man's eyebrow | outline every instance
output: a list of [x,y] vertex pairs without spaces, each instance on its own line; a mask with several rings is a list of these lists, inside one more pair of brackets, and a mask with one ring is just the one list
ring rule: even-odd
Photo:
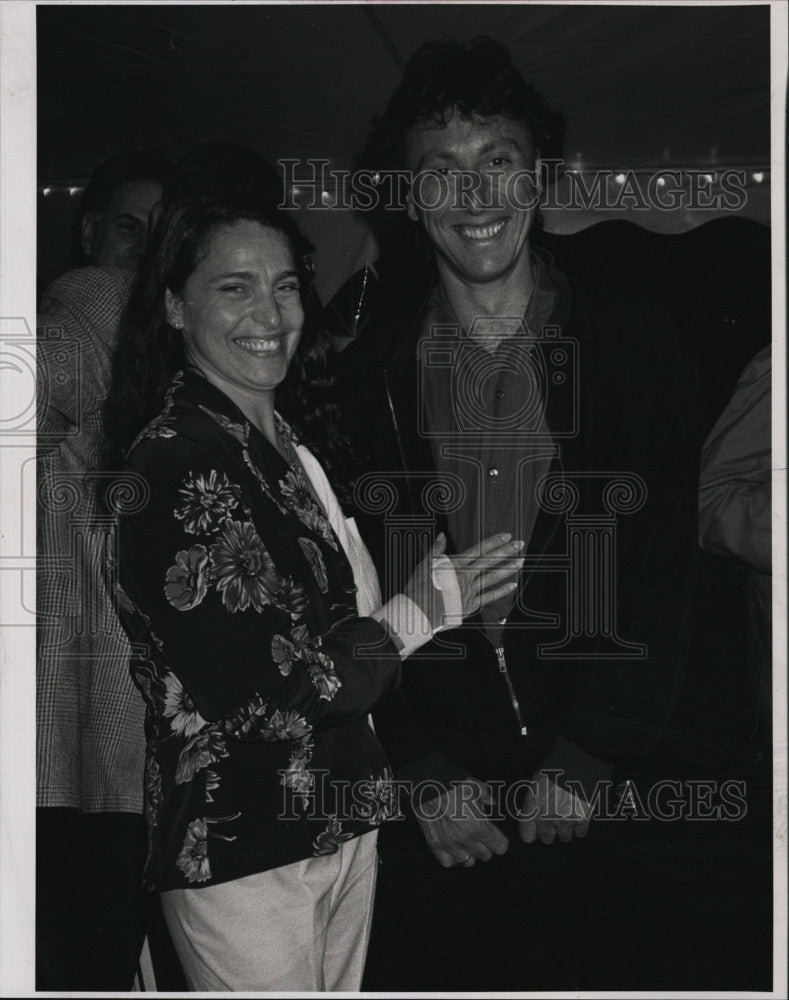
[[[522,145],[513,138],[509,137],[503,137],[486,143],[477,151],[477,156],[483,156],[495,150],[504,148],[524,152],[526,151]],[[425,162],[445,162],[449,163],[455,161],[455,154],[447,150],[442,151],[428,151],[419,159],[417,167],[421,168]]]
[[500,148],[504,147],[520,151],[522,147],[516,140],[510,137],[502,137],[502,138],[489,142],[482,146],[478,152],[479,155],[484,155]]
[[113,221],[126,221],[135,223],[146,224],[146,220],[144,220],[140,217],[128,212],[122,212],[113,216]]
[[417,166],[418,170],[426,162],[432,161],[449,162],[453,162],[455,158],[454,154],[448,151],[428,151],[420,157]]

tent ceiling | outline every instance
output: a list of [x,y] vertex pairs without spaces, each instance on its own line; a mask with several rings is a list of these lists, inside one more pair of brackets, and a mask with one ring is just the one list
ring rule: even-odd
[[268,157],[326,157],[337,167],[351,167],[374,114],[380,110],[400,75],[398,63],[427,38],[446,32],[467,38],[484,32],[508,43],[519,66],[567,120],[566,157],[572,161],[580,153],[582,165],[621,168],[677,164],[703,167],[769,164],[769,7],[663,7],[493,4],[465,5],[384,5],[133,6],[119,5],[38,6],[39,183],[82,184],[105,153],[121,146],[157,146],[174,155],[199,139],[230,139],[251,145]]

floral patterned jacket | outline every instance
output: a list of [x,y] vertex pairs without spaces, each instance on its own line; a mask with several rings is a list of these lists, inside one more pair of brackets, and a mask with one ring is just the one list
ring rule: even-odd
[[219,883],[338,850],[339,844],[396,815],[396,800],[384,754],[368,722],[368,710],[399,681],[399,656],[381,624],[356,614],[353,572],[328,522],[297,474],[223,393],[190,368],[173,379],[163,411],[142,433],[128,455],[127,469],[147,484],[148,502],[119,521],[119,613],[135,649],[131,672],[147,703],[145,801],[149,846],[145,884],[160,891]]

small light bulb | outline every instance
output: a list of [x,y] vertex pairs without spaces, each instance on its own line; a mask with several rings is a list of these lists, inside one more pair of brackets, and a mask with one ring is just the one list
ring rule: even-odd
[[752,176],[755,183],[760,184],[764,181],[764,174],[761,170],[756,172],[754,172]]

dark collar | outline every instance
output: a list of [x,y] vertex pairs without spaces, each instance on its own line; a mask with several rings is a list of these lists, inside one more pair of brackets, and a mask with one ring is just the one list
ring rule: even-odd
[[[569,316],[571,299],[569,283],[565,275],[556,267],[553,256],[546,250],[535,248],[531,253],[534,287],[523,316],[524,327],[530,336],[538,338],[547,327],[565,328]],[[432,290],[420,317],[419,337],[428,336],[431,325],[438,324],[459,326],[458,318],[447,297],[443,287],[439,282]]]

